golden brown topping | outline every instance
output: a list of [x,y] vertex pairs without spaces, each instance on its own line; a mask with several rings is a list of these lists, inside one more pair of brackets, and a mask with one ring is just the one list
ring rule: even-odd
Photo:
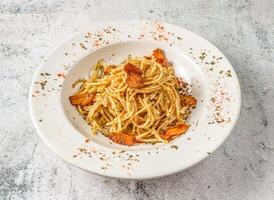
[[90,94],[88,98],[80,105],[85,106],[86,106],[92,103],[93,103],[94,99],[95,99],[95,95],[94,94]]
[[162,49],[156,48],[158,49],[153,50],[153,56],[158,59],[160,60],[164,60],[166,58],[165,55],[164,51]]
[[151,56],[144,56],[147,60],[151,60]]
[[132,74],[141,75],[143,74],[142,70],[138,67],[130,63],[128,63],[124,66],[124,70],[127,74],[128,75]]
[[153,55],[156,59],[156,63],[157,61],[158,63],[163,65],[165,67],[169,67],[170,65],[170,64],[167,59],[163,50],[158,48],[153,51]]
[[129,74],[126,80],[127,83],[129,87],[134,88],[140,88],[144,87],[144,82],[143,78],[139,75],[133,74]]
[[197,101],[193,96],[189,95],[183,95],[180,97],[181,103],[181,104],[187,106],[192,107],[196,106],[197,102]]
[[103,72],[106,74],[109,74],[111,70],[112,69],[116,67],[115,65],[108,65],[108,66],[104,68]]
[[165,67],[171,67],[171,63],[167,61],[169,60],[165,59],[164,58],[162,65]]
[[93,102],[93,101],[95,97],[95,95],[86,93],[82,93],[84,94],[74,94],[74,95],[69,97],[70,101],[72,105],[83,105],[81,106],[87,105]]
[[112,67],[109,66],[105,67],[103,71],[105,74],[109,74],[111,70],[111,68]]
[[131,146],[135,144],[136,143],[135,138],[136,137],[128,134],[122,133],[115,133],[109,136],[109,138],[114,142],[119,144]]
[[171,138],[171,137],[178,136],[184,133],[188,130],[189,126],[190,125],[184,124],[180,124],[175,127],[167,129],[162,135],[161,135],[163,139],[167,139],[167,140]]

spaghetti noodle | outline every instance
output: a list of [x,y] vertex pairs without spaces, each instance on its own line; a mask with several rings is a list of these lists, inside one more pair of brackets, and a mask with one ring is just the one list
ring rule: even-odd
[[107,65],[102,59],[95,65],[88,80],[79,80],[78,83],[82,83],[80,89],[70,97],[71,104],[77,107],[78,111],[92,128],[93,133],[100,132],[115,142],[120,144],[131,145],[138,143],[147,143],[168,142],[184,133],[188,130],[189,125],[185,122],[190,113],[192,108],[196,106],[197,100],[189,94],[185,83],[176,77],[172,66],[168,61],[164,53],[161,49],[155,49],[151,57],[133,57],[129,56],[125,61],[118,65]]

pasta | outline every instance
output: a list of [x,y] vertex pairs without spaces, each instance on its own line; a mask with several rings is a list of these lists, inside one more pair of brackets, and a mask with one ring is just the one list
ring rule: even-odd
[[162,49],[154,49],[152,56],[146,57],[133,57],[129,56],[125,61],[117,65],[108,65],[101,59],[92,69],[89,80],[80,80],[75,84],[82,83],[80,89],[70,97],[71,104],[77,107],[78,111],[92,128],[93,134],[101,133],[108,137],[116,143],[127,145],[133,145],[137,143],[153,143],[162,142],[166,143],[184,133],[188,130],[189,126],[185,121],[191,112],[191,108],[195,107],[197,103],[196,99],[188,94],[188,85],[180,79],[176,77],[172,66],[168,61]]

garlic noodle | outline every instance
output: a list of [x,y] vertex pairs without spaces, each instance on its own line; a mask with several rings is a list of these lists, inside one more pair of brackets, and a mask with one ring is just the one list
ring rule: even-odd
[[156,49],[150,57],[129,57],[120,64],[116,65],[108,65],[101,59],[92,69],[89,80],[80,80],[76,83],[82,83],[80,89],[70,97],[71,104],[76,106],[79,112],[91,127],[93,133],[101,133],[108,137],[118,144],[132,145],[136,143],[148,143],[167,142],[186,132],[189,127],[185,121],[191,112],[191,108],[196,106],[197,102],[195,98],[188,94],[188,88],[186,83],[176,77],[174,71],[173,67],[167,60],[164,53],[161,49]]

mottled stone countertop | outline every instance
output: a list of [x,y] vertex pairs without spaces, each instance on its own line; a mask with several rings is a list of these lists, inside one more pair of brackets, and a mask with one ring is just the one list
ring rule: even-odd
[[[100,0],[0,0],[0,143],[0,199],[102,199],[106,200],[119,199],[147,199],[228,200],[232,199],[241,200],[267,200],[274,199],[274,61],[274,1],[260,0],[255,1],[243,0],[227,1],[223,0],[191,1],[145,0],[112,1]],[[138,181],[120,180],[98,176],[81,170],[65,162],[54,154],[37,135],[30,118],[28,104],[28,93],[32,77],[42,59],[59,43],[76,33],[98,23],[126,19],[150,19],[164,21],[175,24],[195,32],[206,38],[218,47],[228,58],[234,66],[240,80],[243,100],[240,118],[233,132],[225,143],[207,159],[182,173],[154,180]]]

